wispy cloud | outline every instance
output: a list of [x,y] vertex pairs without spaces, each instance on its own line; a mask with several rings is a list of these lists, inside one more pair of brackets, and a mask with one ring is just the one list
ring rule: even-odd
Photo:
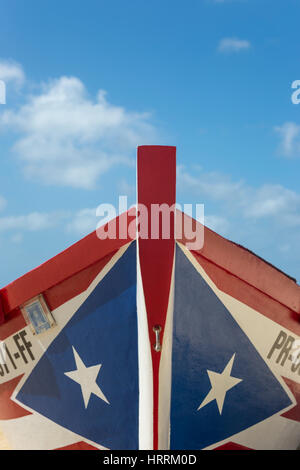
[[201,203],[209,200],[218,202],[223,209],[223,218],[224,216],[224,209],[228,219],[232,214],[237,215],[245,220],[250,219],[254,220],[271,219],[277,223],[290,227],[300,226],[300,193],[295,192],[279,184],[265,184],[258,187],[251,186],[243,181],[233,181],[229,176],[218,173],[199,172],[198,174],[188,172],[184,167],[178,167],[178,186],[181,191],[193,191],[199,198]]
[[222,236],[226,236],[228,233],[230,225],[229,221],[224,217],[216,215],[209,214],[209,215],[205,214],[204,221],[205,225],[214,231],[222,235]]
[[185,190],[189,189],[200,195],[216,201],[226,201],[228,202],[236,200],[236,194],[243,195],[245,188],[245,183],[242,181],[233,182],[230,176],[215,172],[205,172],[199,167],[192,173],[180,164],[177,168],[177,177],[179,189]]
[[293,157],[300,157],[300,126],[293,122],[286,122],[280,126],[276,126],[274,129],[279,135],[281,139],[279,147],[279,153],[284,156],[292,158]]
[[88,189],[95,187],[99,177],[109,170],[113,165],[130,165],[132,155],[137,145],[152,142],[156,135],[156,131],[150,122],[150,116],[146,113],[139,113],[128,111],[123,107],[114,105],[108,101],[105,91],[100,90],[95,100],[89,97],[84,85],[77,77],[63,77],[45,84],[40,93],[32,96],[27,97],[27,102],[16,110],[8,110],[3,113],[0,119],[0,123],[7,128],[17,133],[17,139],[13,148],[23,164],[24,171],[27,177],[49,185],[57,185]]
[[15,243],[18,243],[22,241],[24,233],[29,232],[39,232],[51,230],[55,228],[67,232],[71,233],[75,236],[84,236],[95,230],[100,219],[96,215],[96,208],[85,208],[74,211],[68,211],[38,212],[34,212],[23,215],[12,215],[0,217],[0,234],[6,234],[10,236],[10,240]]
[[31,232],[44,230],[56,226],[59,222],[67,216],[60,212],[46,213],[37,212],[33,212],[26,215],[10,216],[0,217],[0,233],[12,231],[19,231],[23,232],[27,231]]
[[126,196],[128,197],[137,195],[136,194],[136,188],[135,184],[131,184],[123,178],[119,183],[118,186],[119,193]]
[[6,83],[12,82],[16,84],[18,86],[22,85],[25,79],[25,75],[23,69],[21,65],[13,61],[11,61],[0,59],[0,79],[4,81]]
[[221,39],[218,45],[218,51],[221,53],[235,53],[243,51],[250,49],[251,45],[250,41],[237,38],[224,38],[222,39]]
[[11,237],[11,241],[15,244],[20,244],[23,240],[23,234],[21,233],[17,233],[15,234]]
[[62,230],[67,233],[71,233],[75,236],[83,236],[88,234],[97,229],[97,225],[101,219],[96,214],[96,208],[84,208],[76,211],[62,211],[64,210],[49,212],[34,212],[23,215],[10,215],[0,217],[0,234],[9,234],[12,242],[17,243],[21,241],[25,232],[40,232],[55,229]]
[[86,235],[91,232],[95,230],[99,219],[96,215],[96,208],[85,208],[76,212],[66,226],[66,230],[80,236]]
[[205,221],[206,225],[222,235],[249,248],[285,271],[292,273],[289,266],[297,266],[297,262],[300,262],[299,251],[300,205],[300,191],[288,189],[280,184],[270,184],[252,185],[242,180],[236,180],[225,174],[213,172],[206,172],[198,168],[191,168],[179,167],[177,182],[179,198],[182,194],[185,199],[190,198],[196,199],[198,203],[205,203]]

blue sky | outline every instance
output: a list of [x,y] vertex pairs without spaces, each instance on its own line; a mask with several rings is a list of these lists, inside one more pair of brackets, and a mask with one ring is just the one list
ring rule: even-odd
[[299,186],[300,160],[300,106],[292,103],[292,82],[300,78],[299,25],[300,3],[296,0],[155,0],[103,1],[11,0],[1,4],[0,55],[0,78],[6,83],[6,104],[0,104],[0,156],[1,160],[0,187],[0,287],[4,285],[53,256],[95,228],[97,221],[94,210],[101,202],[117,204],[119,194],[127,194],[131,204],[135,198],[135,157],[137,144],[176,144],[178,161],[177,198],[178,203],[204,203],[207,224],[219,233],[247,247],[299,280],[300,276],[300,190]]

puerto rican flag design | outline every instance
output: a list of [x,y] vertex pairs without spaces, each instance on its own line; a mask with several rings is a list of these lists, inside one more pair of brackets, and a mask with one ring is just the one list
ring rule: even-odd
[[[187,240],[174,230],[169,238],[104,241],[99,240],[94,233],[77,245],[1,291],[2,309],[10,315],[0,327],[1,339],[5,345],[6,363],[0,365],[0,427],[10,448],[18,449],[296,449],[300,443],[300,365],[293,349],[300,337],[299,307],[300,299],[298,286],[254,255],[205,229],[204,248],[190,251]],[[154,202],[172,205],[175,201],[175,149],[171,147],[149,147],[138,148],[138,201],[147,206]],[[56,321],[56,326],[35,337],[18,310],[21,303],[42,293]],[[261,274],[265,272],[269,281],[261,288]],[[158,325],[160,348],[156,349]]]

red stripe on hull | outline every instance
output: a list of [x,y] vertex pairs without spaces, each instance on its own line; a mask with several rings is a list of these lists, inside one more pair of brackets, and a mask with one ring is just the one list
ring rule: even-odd
[[[5,315],[37,295],[47,290],[71,277],[109,255],[115,252],[124,245],[132,240],[129,237],[125,239],[109,239],[101,240],[97,237],[96,232],[92,233],[64,251],[35,269],[0,290],[0,295]],[[107,225],[117,223],[117,227],[126,216],[128,225],[136,216],[128,216],[128,213],[124,213],[115,220],[108,223]]]
[[[176,147],[143,146],[138,148],[138,203],[148,207],[148,239],[139,238],[139,258],[148,322],[149,335],[151,346],[155,343],[155,334],[152,328],[156,325],[161,325],[160,337],[162,342],[168,306],[175,247],[174,218],[171,218],[169,239],[163,239],[160,229],[159,234],[159,239],[151,239],[150,235],[155,227],[151,220],[151,204],[166,204],[170,207],[175,204],[176,192]],[[153,370],[153,421],[154,449],[158,448],[159,369],[161,353],[156,351],[151,347]],[[162,223],[159,228],[162,229]]]
[[81,441],[70,445],[55,449],[53,450],[99,450],[99,449],[83,441]]
[[2,305],[1,294],[0,295],[0,323],[1,325],[4,321],[4,310]]
[[295,382],[290,379],[283,377],[283,378],[287,385],[289,387],[295,398],[297,403],[294,407],[285,413],[280,416],[282,416],[289,419],[299,422],[300,422],[300,383]]
[[26,326],[26,323],[19,309],[16,309],[8,315],[4,324],[1,325],[0,330],[0,340],[2,341]]
[[[114,251],[93,265],[49,289],[43,292],[47,304],[52,311],[69,300],[85,291],[94,279],[111,259],[115,253]],[[0,326],[0,340],[3,340],[15,333],[26,326],[26,323],[19,309],[16,309],[6,317],[6,322]]]
[[[250,285],[272,298],[296,313],[300,314],[300,286],[289,277],[245,248],[230,241],[222,237],[206,227],[204,227],[204,244],[202,249],[192,253],[196,256],[200,256]],[[183,236],[176,239],[185,245],[190,242],[191,234],[184,234],[189,236]],[[191,218],[184,214],[183,223],[183,228],[188,228],[190,224],[185,221]],[[178,220],[180,220],[182,212],[178,211]]]
[[100,272],[111,259],[115,253],[115,251],[106,256],[96,263],[90,267],[76,274],[50,289],[46,290],[44,293],[45,298],[50,309],[50,310],[54,310],[64,303],[86,290],[91,283]]
[[197,253],[195,252],[191,252],[197,261],[220,290],[242,302],[282,326],[292,331],[297,335],[300,335],[300,328],[299,315],[294,312],[259,290],[243,281],[232,274],[217,266]]
[[17,404],[10,399],[16,387],[20,381],[23,375],[21,375],[13,379],[0,385],[0,420],[6,420],[20,418],[32,414],[28,411]]
[[250,448],[249,448],[233,442],[228,442],[225,444],[220,446],[213,449],[214,450],[255,450]]

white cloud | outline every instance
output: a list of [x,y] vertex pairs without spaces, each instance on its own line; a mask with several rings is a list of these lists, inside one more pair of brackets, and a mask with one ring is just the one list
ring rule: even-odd
[[293,122],[287,122],[282,125],[274,128],[276,132],[280,135],[281,139],[280,145],[279,147],[279,151],[283,156],[288,157],[295,157],[300,156],[300,126]]
[[69,211],[43,212],[34,212],[24,215],[11,216],[0,217],[0,233],[13,233],[10,239],[15,243],[19,243],[22,241],[24,232],[34,232],[46,230],[56,227],[62,228],[66,231],[81,236],[86,235],[95,230],[100,219],[96,215],[96,208],[85,208],[74,212]]
[[225,209],[228,216],[235,214],[244,219],[253,219],[260,220],[266,218],[271,219],[278,223],[289,227],[300,226],[300,193],[288,189],[278,184],[267,184],[257,187],[249,185],[242,181],[234,182],[226,175],[218,173],[208,173],[202,172],[192,175],[186,171],[184,167],[178,167],[178,185],[179,189],[184,191],[191,190],[201,198],[199,202],[203,203],[207,200],[216,201]]
[[249,49],[251,45],[250,41],[236,38],[224,38],[220,40],[218,47],[218,51],[222,53],[240,52],[241,51]]
[[25,77],[23,69],[21,65],[12,61],[2,60],[0,58],[0,79],[4,81],[5,83],[12,82],[19,86],[23,84]]
[[279,184],[266,184],[255,186],[242,181],[235,181],[228,176],[220,173],[207,172],[194,168],[188,170],[181,166],[178,171],[178,191],[186,200],[188,196],[197,202],[205,204],[205,224],[213,230],[230,239],[259,253],[262,257],[281,269],[292,274],[297,277],[297,272],[300,260],[299,254],[300,208],[300,192],[289,189]]
[[10,239],[15,243],[22,241],[24,232],[34,232],[46,230],[59,227],[65,231],[80,236],[84,236],[96,230],[98,224],[101,220],[100,216],[96,216],[96,208],[85,208],[73,212],[69,211],[43,212],[34,212],[24,215],[11,216],[0,217],[0,234],[13,232]]
[[95,101],[88,97],[84,84],[77,77],[62,77],[43,86],[41,93],[28,98],[27,103],[16,111],[8,110],[3,113],[0,123],[19,133],[19,137],[14,146],[15,151],[23,163],[25,174],[30,178],[48,184],[88,189],[95,187],[98,178],[114,165],[123,164],[127,165],[131,164],[131,157],[137,145],[151,143],[155,137],[156,133],[154,128],[149,122],[149,115],[145,113],[128,112],[125,108],[111,104],[107,99],[104,91],[100,90]]
[[214,231],[224,236],[228,233],[229,227],[229,221],[225,218],[221,216],[215,215],[206,215],[205,213],[204,221],[205,225]]
[[11,241],[16,244],[18,244],[22,242],[23,240],[23,234],[21,233],[17,233],[15,234],[11,237]]
[[244,190],[245,185],[242,181],[238,182],[234,182],[226,175],[215,172],[207,172],[205,173],[200,170],[198,174],[193,171],[193,175],[186,171],[185,166],[177,166],[177,173],[178,187],[184,189],[189,188],[200,194],[213,200],[220,200],[227,201],[236,199],[236,193],[242,194]]
[[68,223],[66,227],[67,231],[77,234],[81,236],[86,235],[95,230],[97,225],[99,221],[99,217],[96,216],[96,208],[86,208],[80,210],[73,215],[72,220]]
[[253,188],[249,189],[249,195],[251,198],[245,209],[245,215],[248,217],[260,218],[269,217],[277,217],[279,222],[283,220],[290,226],[300,224],[300,194],[283,187],[282,185],[274,185],[266,184],[256,189]]
[[65,215],[57,212],[49,213],[32,212],[32,213],[26,215],[12,216],[0,217],[0,233],[14,230],[23,231],[38,231],[47,229],[53,227],[58,224]]
[[118,188],[120,192],[121,195],[131,196],[135,196],[136,192],[136,188],[135,184],[131,184],[129,183],[124,179],[122,179],[119,183]]

